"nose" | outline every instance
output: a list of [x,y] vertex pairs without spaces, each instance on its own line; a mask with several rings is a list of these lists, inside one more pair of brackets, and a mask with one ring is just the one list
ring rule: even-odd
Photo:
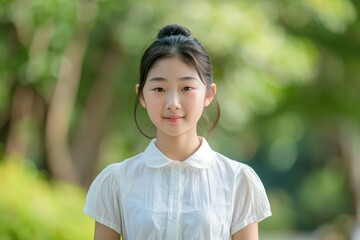
[[176,93],[169,93],[166,100],[167,100],[166,103],[166,107],[167,109],[172,111],[177,110],[181,108],[180,100],[178,94]]

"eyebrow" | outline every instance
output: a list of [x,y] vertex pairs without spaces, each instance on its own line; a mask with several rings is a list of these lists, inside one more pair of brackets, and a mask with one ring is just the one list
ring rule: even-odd
[[[186,81],[199,80],[199,79],[194,77],[188,76],[184,76],[186,77],[182,77],[177,80],[182,81]],[[148,80],[151,81],[158,81],[162,82],[163,81],[167,81],[167,79],[166,78],[158,77],[154,77]]]

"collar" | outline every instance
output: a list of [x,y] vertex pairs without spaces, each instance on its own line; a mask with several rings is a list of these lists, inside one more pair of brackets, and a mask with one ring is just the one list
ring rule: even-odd
[[178,161],[172,160],[165,156],[158,148],[155,143],[157,139],[153,139],[145,150],[144,152],[145,164],[149,167],[154,168],[158,168],[174,164],[182,166],[190,165],[191,166],[200,169],[209,168],[213,164],[215,155],[213,151],[204,138],[202,138],[201,144],[198,150],[185,160],[183,161]]

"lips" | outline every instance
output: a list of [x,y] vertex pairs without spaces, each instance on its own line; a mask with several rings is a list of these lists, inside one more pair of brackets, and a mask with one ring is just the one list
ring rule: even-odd
[[175,123],[183,118],[182,116],[165,116],[167,117],[163,117],[170,122]]

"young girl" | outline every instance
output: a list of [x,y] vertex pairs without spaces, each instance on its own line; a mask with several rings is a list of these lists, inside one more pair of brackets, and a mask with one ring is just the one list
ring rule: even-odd
[[191,37],[188,29],[178,25],[169,25],[161,29],[156,39],[146,50],[142,58],[140,68],[140,80],[136,87],[137,98],[134,112],[136,121],[136,111],[139,104],[146,109],[150,119],[156,128],[156,138],[152,140],[144,152],[119,163],[112,164],[103,170],[94,181],[89,190],[84,208],[84,212],[95,220],[95,239],[118,240],[121,235],[123,239],[133,240],[156,239],[173,240],[199,240],[258,239],[258,222],[271,215],[269,203],[263,186],[257,175],[249,166],[230,159],[212,150],[205,139],[197,135],[197,124],[202,115],[205,107],[215,100],[216,86],[213,81],[210,59],[205,50],[195,38]]

